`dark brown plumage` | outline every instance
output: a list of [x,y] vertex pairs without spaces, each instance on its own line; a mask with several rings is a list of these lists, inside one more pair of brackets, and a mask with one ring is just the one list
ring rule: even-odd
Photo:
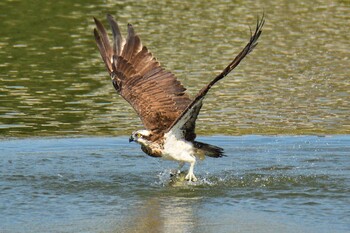
[[142,145],[143,151],[152,156],[158,157],[162,156],[160,150],[162,150],[163,136],[167,133],[176,128],[178,134],[184,139],[191,142],[195,150],[213,157],[221,157],[224,151],[218,147],[194,141],[196,137],[195,130],[195,122],[202,106],[202,102],[205,96],[212,86],[228,74],[256,47],[258,38],[260,37],[265,20],[264,16],[257,20],[256,28],[249,41],[244,48],[222,72],[207,85],[192,99],[186,94],[186,90],[171,72],[164,70],[156,59],[141,42],[140,38],[135,32],[131,24],[128,24],[128,35],[125,41],[121,35],[118,25],[111,15],[107,15],[107,19],[112,29],[113,35],[113,46],[111,46],[108,35],[101,22],[94,18],[96,26],[94,30],[94,34],[100,54],[112,79],[113,86],[116,90],[135,110],[142,121],[145,128],[152,133],[144,136],[149,142],[158,142],[154,145],[157,152],[152,153],[152,145]]
[[95,18],[95,22],[97,27],[94,31],[95,37],[100,53],[108,71],[112,78],[113,85],[118,92],[135,110],[141,119],[146,129],[150,130],[157,134],[166,131],[169,127],[184,110],[192,100],[189,97],[185,92],[186,90],[173,74],[163,69],[158,62],[145,46],[142,46],[140,39],[135,33],[131,24],[128,25],[128,35],[124,47],[123,46],[122,38],[117,23],[109,14],[107,18],[111,25],[114,37],[114,44],[113,48],[110,46],[108,36],[102,24]]

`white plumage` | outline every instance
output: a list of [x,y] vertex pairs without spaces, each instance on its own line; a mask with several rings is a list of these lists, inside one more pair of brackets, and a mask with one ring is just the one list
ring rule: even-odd
[[180,170],[186,161],[188,164],[189,162],[190,166],[188,173],[185,178],[188,180],[191,180],[196,181],[197,179],[194,175],[194,167],[196,160],[196,158],[194,154],[193,145],[191,142],[183,140],[185,139],[183,138],[178,138],[176,134],[173,133],[173,130],[172,130],[170,131],[164,135],[165,140],[164,144],[163,157],[166,159],[178,161],[180,164],[180,168],[179,166]]
[[112,83],[118,94],[122,96],[134,109],[141,119],[146,129],[133,132],[129,140],[139,143],[143,151],[150,156],[173,160],[180,163],[180,170],[185,163],[191,164],[186,179],[192,181],[197,181],[193,171],[197,155],[200,159],[206,156],[218,158],[223,156],[223,148],[196,141],[195,123],[205,97],[212,86],[228,74],[255,48],[265,21],[263,17],[257,20],[256,28],[249,41],[241,51],[229,64],[225,69],[205,86],[199,92],[194,98],[190,98],[183,86],[171,72],[166,71],[149,51],[147,47],[142,45],[140,37],[136,34],[132,25],[128,23],[128,34],[125,41],[122,35],[117,23],[111,15],[106,15],[113,33],[113,45],[110,44],[110,40],[105,28],[99,20],[95,19],[96,28],[94,30],[95,39],[102,58],[112,79]]

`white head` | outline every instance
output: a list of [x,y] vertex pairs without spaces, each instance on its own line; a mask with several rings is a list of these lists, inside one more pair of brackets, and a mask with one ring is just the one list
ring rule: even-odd
[[149,141],[148,139],[151,134],[151,131],[147,130],[136,130],[138,131],[134,131],[131,136],[130,135],[129,142],[130,142],[134,141],[140,144],[142,144],[144,145],[149,143]]

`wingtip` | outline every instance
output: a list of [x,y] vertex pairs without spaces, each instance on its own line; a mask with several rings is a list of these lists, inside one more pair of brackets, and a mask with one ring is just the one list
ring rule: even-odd
[[113,21],[114,19],[114,18],[111,14],[107,13],[106,16],[107,21]]
[[263,12],[261,18],[258,16],[257,19],[257,28],[259,28],[261,30],[265,23],[265,19],[266,17],[265,12]]
[[94,28],[94,35],[96,40],[100,40],[100,36],[96,28]]
[[102,24],[97,18],[93,17],[94,21],[98,31],[101,32],[105,31],[104,30],[104,28]]
[[99,23],[99,20],[97,18],[93,17],[95,24]]
[[135,36],[135,32],[132,24],[128,23],[127,27],[128,25],[128,35],[131,36]]

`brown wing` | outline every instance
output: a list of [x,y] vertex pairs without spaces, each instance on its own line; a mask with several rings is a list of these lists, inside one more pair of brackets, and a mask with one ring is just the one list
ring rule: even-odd
[[112,29],[113,35],[113,49],[110,43],[107,33],[101,22],[95,19],[97,29],[94,29],[94,34],[101,56],[112,79],[113,84],[118,93],[133,107],[141,119],[146,129],[156,132],[162,132],[169,128],[170,126],[186,108],[192,101],[185,92],[186,90],[173,74],[163,69],[159,63],[141,42],[139,37],[135,33],[132,25],[128,24],[128,34],[125,43],[120,33],[119,27],[111,15],[107,15],[107,19]]
[[262,32],[262,28],[265,22],[264,14],[261,19],[258,18],[255,30],[246,46],[244,48],[233,60],[224,70],[207,85],[201,90],[193,100],[187,107],[179,116],[167,130],[167,132],[172,131],[177,135],[181,135],[183,137],[187,140],[194,140],[195,136],[195,122],[202,106],[202,102],[205,96],[214,84],[223,78],[228,74],[254,49],[258,43],[257,42]]

